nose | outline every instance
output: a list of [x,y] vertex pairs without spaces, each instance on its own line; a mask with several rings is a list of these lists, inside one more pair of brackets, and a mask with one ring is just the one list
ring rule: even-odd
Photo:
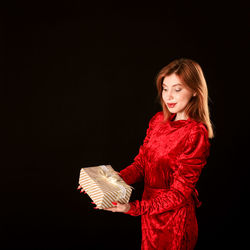
[[168,91],[166,94],[166,100],[172,100],[173,98],[172,91]]

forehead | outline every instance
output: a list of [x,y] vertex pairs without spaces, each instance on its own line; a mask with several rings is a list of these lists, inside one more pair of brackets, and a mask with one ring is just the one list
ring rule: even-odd
[[171,75],[164,77],[162,84],[169,87],[174,85],[178,84],[182,85],[183,84],[180,78],[175,74],[171,74]]

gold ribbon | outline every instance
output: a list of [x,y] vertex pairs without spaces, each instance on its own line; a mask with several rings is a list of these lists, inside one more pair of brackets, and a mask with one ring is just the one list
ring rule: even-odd
[[107,181],[113,184],[118,186],[120,188],[119,193],[119,197],[118,195],[117,199],[122,199],[126,197],[126,188],[124,187],[129,187],[133,189],[134,188],[130,186],[124,183],[124,182],[119,175],[114,172],[109,170],[105,165],[101,165],[99,171],[101,177],[107,179]]

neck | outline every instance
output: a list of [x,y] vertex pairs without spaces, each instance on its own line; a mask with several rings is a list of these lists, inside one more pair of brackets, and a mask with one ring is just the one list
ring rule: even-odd
[[177,113],[175,119],[174,118],[175,121],[180,120],[187,120],[188,118],[188,116],[184,113]]

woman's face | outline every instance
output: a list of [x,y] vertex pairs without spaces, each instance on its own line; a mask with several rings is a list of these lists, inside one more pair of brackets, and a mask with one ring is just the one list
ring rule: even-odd
[[180,78],[175,74],[171,74],[171,75],[165,77],[163,80],[162,89],[163,87],[162,93],[162,97],[166,106],[171,113],[176,113],[176,120],[185,119],[187,119],[185,112],[185,109],[190,100],[193,95],[193,91],[181,82]]

